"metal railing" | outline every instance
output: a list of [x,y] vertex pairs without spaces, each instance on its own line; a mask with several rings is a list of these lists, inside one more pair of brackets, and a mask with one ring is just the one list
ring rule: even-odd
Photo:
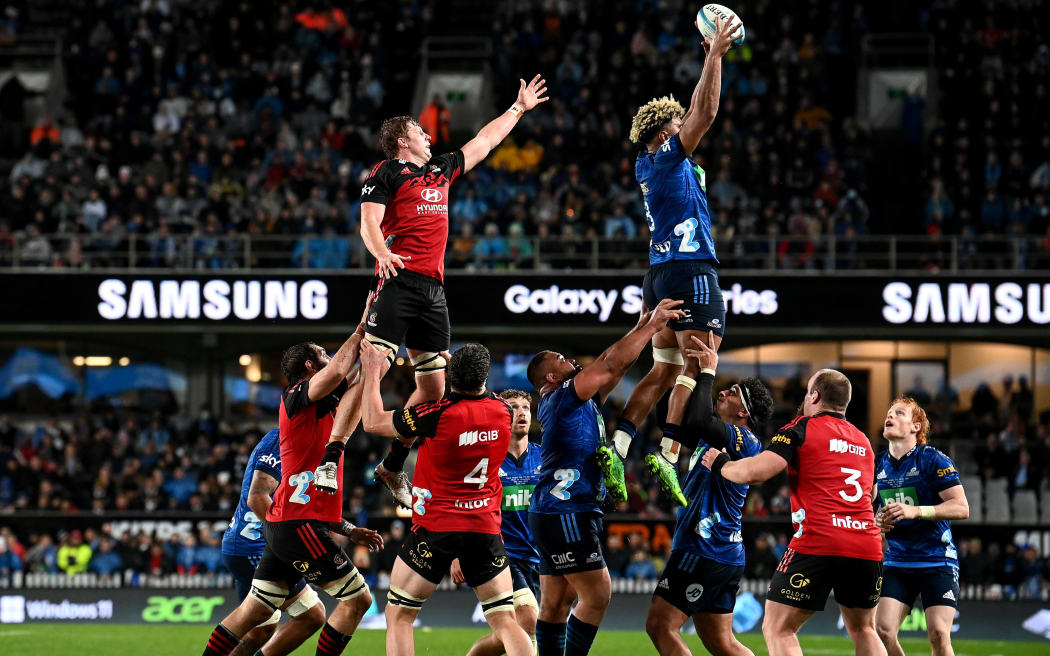
[[[217,235],[79,235],[69,234],[31,235],[19,233],[0,239],[0,270],[17,271],[58,268],[71,271],[101,269],[255,270],[260,269],[370,269],[375,263],[357,236]],[[1032,270],[1050,268],[1050,237],[875,236],[855,237],[790,237],[768,236],[721,239],[718,251],[722,270],[775,271],[921,271]],[[447,269],[623,270],[648,268],[649,242],[645,239],[534,237],[488,239],[479,238],[469,250],[453,238],[446,254]]]

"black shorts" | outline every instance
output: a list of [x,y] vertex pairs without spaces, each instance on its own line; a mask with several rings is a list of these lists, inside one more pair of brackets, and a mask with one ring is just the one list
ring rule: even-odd
[[712,331],[721,338],[724,334],[726,317],[725,307],[716,269],[710,261],[696,260],[686,260],[653,265],[643,279],[643,290],[644,300],[648,308],[652,309],[665,298],[685,301],[677,308],[686,312],[682,319],[672,321],[668,324],[675,331],[695,330],[704,332]]
[[509,561],[500,535],[468,532],[432,532],[415,524],[402,544],[399,556],[410,568],[431,583],[438,584],[448,574],[452,561],[458,558],[467,586],[476,587],[490,581],[507,567]]
[[397,277],[387,279],[373,278],[372,288],[375,293],[366,321],[366,332],[385,341],[419,351],[438,352],[447,350],[450,346],[450,324],[444,287],[439,280],[405,269],[399,269]]
[[662,598],[689,617],[697,613],[728,614],[733,612],[737,593],[744,568],[740,566],[726,565],[683,550],[674,550],[669,558],[653,595]]
[[549,575],[561,575],[602,569],[606,567],[601,544],[602,520],[600,514],[587,512],[550,514],[529,512],[529,525],[541,557],[540,574]]
[[325,522],[311,519],[264,523],[264,533],[267,546],[255,570],[255,578],[266,581],[283,582],[291,589],[302,579],[319,586],[335,581],[356,570],[350,558],[334,541]]
[[513,590],[516,591],[523,589],[528,589],[538,598],[540,593],[539,574],[537,566],[529,562],[517,559],[509,558],[509,565],[512,577],[513,586]]
[[921,596],[922,608],[927,609],[933,606],[942,605],[958,608],[958,599],[960,594],[958,570],[949,565],[916,568],[887,566],[883,570],[882,596],[897,600],[910,607],[914,607],[916,599]]
[[874,608],[878,602],[882,585],[882,562],[837,556],[802,554],[788,548],[770,581],[767,599],[790,606],[815,611],[823,610],[830,592],[834,590],[836,602],[845,608]]
[[[233,577],[239,601],[243,601],[250,591],[256,568],[262,556],[243,556],[223,554],[223,559],[227,569]],[[305,580],[300,577],[297,583],[289,588],[289,598],[299,593],[306,584]]]

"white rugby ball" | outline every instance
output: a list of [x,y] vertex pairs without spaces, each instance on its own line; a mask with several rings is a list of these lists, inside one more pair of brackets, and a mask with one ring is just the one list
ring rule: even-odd
[[[705,39],[713,38],[716,32],[716,18],[720,19],[723,24],[728,21],[732,24],[740,21],[736,13],[723,5],[711,3],[703,6],[697,15],[697,23],[700,32]],[[731,47],[738,47],[745,42],[745,30],[742,22],[738,31],[739,36],[733,42]]]

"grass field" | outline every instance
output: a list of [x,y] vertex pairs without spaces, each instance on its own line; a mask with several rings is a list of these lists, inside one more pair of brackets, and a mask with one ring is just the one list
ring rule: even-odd
[[[202,625],[175,626],[34,624],[17,626],[0,626],[0,652],[6,656],[51,656],[57,654],[76,654],[80,656],[194,656],[201,653],[209,635],[210,627]],[[475,639],[484,633],[481,629],[422,629],[416,631],[417,653],[439,656],[464,654]],[[1050,651],[1049,643],[981,641],[955,641],[956,656],[1046,656]],[[603,630],[599,634],[591,653],[597,656],[619,656],[626,653],[638,655],[656,653],[646,635],[641,632]],[[850,641],[840,637],[806,637],[801,640],[805,654],[817,656],[845,656],[854,654]],[[349,646],[345,654],[382,655],[384,647],[384,631],[360,630]],[[741,640],[758,655],[768,654],[758,633],[741,635]],[[929,654],[929,644],[919,640],[907,640],[902,644],[909,655]],[[295,655],[314,655],[316,639],[312,637]],[[695,654],[706,654],[695,635],[685,638]]]

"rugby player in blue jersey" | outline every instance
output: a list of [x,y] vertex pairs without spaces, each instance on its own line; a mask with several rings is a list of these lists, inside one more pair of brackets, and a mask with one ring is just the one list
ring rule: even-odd
[[[240,499],[229,526],[224,534],[221,547],[224,561],[234,580],[239,601],[243,602],[250,592],[255,569],[266,546],[262,528],[262,524],[272,500],[271,496],[281,479],[279,430],[273,429],[260,440],[251,454],[243,476]],[[254,655],[273,634],[282,613],[276,609],[269,619],[243,636],[231,656]],[[324,625],[324,607],[318,605],[292,620],[302,625],[302,640]],[[289,597],[296,597],[307,584],[301,577],[298,582],[289,588]]]
[[[507,554],[514,587],[514,604],[516,620],[534,643],[538,610],[537,597],[539,593],[539,554],[528,525],[528,512],[533,491],[540,478],[542,452],[541,445],[529,442],[528,437],[532,421],[531,396],[524,391],[509,389],[499,395],[511,406],[513,413],[510,442],[507,455],[499,470],[503,491],[501,510],[501,533]],[[498,656],[506,652],[495,634],[491,633],[476,641],[467,656]],[[454,583],[463,583],[465,579],[457,558],[451,566],[451,577]]]
[[[536,630],[539,656],[577,656],[588,653],[611,598],[611,581],[601,548],[602,505],[606,492],[595,451],[605,443],[605,425],[600,408],[647,343],[671,321],[682,318],[681,300],[664,299],[651,310],[643,311],[636,326],[584,369],[555,351],[541,351],[528,363],[527,376],[541,397],[537,414],[543,430],[543,449],[540,479],[533,492],[528,522],[541,556],[540,572],[541,604]],[[580,599],[569,617],[567,600],[575,590]]]
[[881,594],[876,613],[876,629],[890,656],[905,656],[897,637],[900,626],[919,596],[924,609],[932,656],[950,656],[954,655],[950,635],[959,598],[958,559],[948,520],[968,518],[969,507],[956,467],[950,458],[926,442],[930,424],[924,410],[912,398],[899,398],[892,403],[887,413],[883,435],[889,443],[888,450],[879,453],[875,460],[876,503],[880,506],[876,514],[876,523],[885,533],[888,548],[885,554]]
[[693,92],[688,112],[671,96],[654,99],[642,106],[633,119],[630,140],[645,147],[636,160],[636,177],[642,191],[651,238],[649,256],[651,267],[643,281],[644,302],[650,308],[663,298],[682,300],[681,316],[652,338],[654,366],[634,389],[614,431],[613,446],[599,450],[599,463],[612,499],[625,502],[627,496],[623,464],[637,429],[667,390],[671,390],[660,452],[646,457],[647,469],[658,477],[662,491],[680,505],[687,505],[677,477],[679,425],[696,383],[697,363],[684,357],[684,351],[692,346],[691,337],[706,338],[708,330],[714,332],[716,351],[724,334],[726,315],[716,267],[719,262],[711,232],[711,217],[706,200],[706,172],[689,158],[715,120],[721,87],[721,57],[728,51],[741,23],[718,22],[715,36],[702,42],[707,53],[702,75]]
[[661,656],[681,656],[691,654],[679,631],[691,616],[704,647],[715,656],[752,656],[752,652],[737,640],[732,629],[733,609],[745,562],[745,553],[741,532],[741,518],[749,487],[712,474],[699,460],[706,448],[724,450],[733,460],[761,453],[761,443],[754,432],[764,425],[773,411],[773,399],[768,389],[756,378],[747,378],[718,394],[717,402],[712,405],[712,392],[718,361],[712,332],[706,342],[694,338],[695,349],[687,350],[687,355],[699,364],[697,387],[682,434],[684,439],[700,439],[690,460],[683,490],[690,505],[679,509],[670,557],[654,592],[645,627]]

